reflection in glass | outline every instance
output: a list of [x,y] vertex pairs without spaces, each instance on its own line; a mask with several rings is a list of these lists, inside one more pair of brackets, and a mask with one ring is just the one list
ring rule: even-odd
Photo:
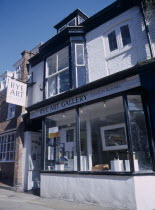
[[123,102],[122,97],[117,97],[117,98],[97,103],[87,106],[83,106],[80,110],[80,129],[81,151],[81,170],[84,171],[88,170],[91,171],[129,171],[129,161],[127,139],[126,135],[124,113]]
[[133,148],[133,153],[134,151],[133,157],[134,159],[135,171],[142,171],[151,170],[152,166],[151,165],[151,160],[149,148],[147,133],[146,127],[145,120],[144,112],[142,104],[141,96],[137,95],[129,95],[128,98],[129,115],[130,119],[131,135],[132,142]]
[[109,35],[108,33],[109,47],[111,52],[117,49],[118,49],[116,37],[116,35],[115,31],[112,31]]
[[48,97],[52,97],[50,96],[56,95],[57,91],[56,86],[57,88],[57,76],[54,76],[48,79]]
[[69,71],[67,71],[69,70],[65,71],[61,73],[60,72],[59,79],[60,91],[61,92],[59,93],[64,92],[68,90],[69,90]]
[[127,25],[125,25],[120,28],[121,32],[122,39],[123,45],[123,46],[127,46],[126,45],[131,43],[131,39],[130,35],[129,26]]
[[75,110],[71,110],[64,113],[62,113],[50,116],[46,118],[46,170],[50,170],[71,171],[77,170],[77,165],[76,144],[75,136],[76,128],[76,123]]

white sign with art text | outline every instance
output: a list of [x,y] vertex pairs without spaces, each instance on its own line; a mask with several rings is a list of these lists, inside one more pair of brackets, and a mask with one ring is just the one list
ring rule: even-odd
[[10,78],[8,80],[7,93],[6,102],[9,103],[21,106],[25,106],[26,100],[26,95],[27,85],[25,83],[17,81],[17,80]]

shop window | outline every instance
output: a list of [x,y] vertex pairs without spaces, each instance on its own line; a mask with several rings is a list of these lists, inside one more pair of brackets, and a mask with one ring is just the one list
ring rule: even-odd
[[8,104],[8,114],[7,119],[11,119],[15,117],[15,105],[13,104]]
[[85,84],[86,84],[86,71],[85,64],[84,49],[84,44],[76,44],[75,47],[75,52],[76,68],[76,78],[77,76],[76,82],[76,86],[79,87]]
[[130,95],[127,97],[128,101],[129,112],[130,126],[130,133],[132,142],[133,152],[133,157],[134,161],[135,171],[145,171],[150,170],[152,169],[150,152],[149,147],[147,132],[145,121],[145,117],[143,108],[142,103],[141,96],[137,95]]
[[69,90],[70,87],[69,82],[69,56],[68,47],[65,48],[59,51],[55,54],[51,56],[47,59],[47,98],[66,91]]
[[80,109],[80,136],[82,148],[81,146],[81,170],[86,171],[84,170],[93,171],[127,171],[128,169],[129,158],[128,151],[128,147],[126,131],[125,123],[124,114],[123,102],[122,97],[117,97],[117,98],[93,104],[94,105],[85,106]]
[[8,134],[10,135],[6,135],[0,136],[0,162],[7,162],[14,161],[15,151],[15,134]]
[[76,143],[76,138],[75,140],[76,134],[76,119],[75,110],[71,110],[66,112],[65,112],[51,116],[46,118],[46,162],[45,166],[46,170],[70,171],[76,171],[77,169],[77,164]]

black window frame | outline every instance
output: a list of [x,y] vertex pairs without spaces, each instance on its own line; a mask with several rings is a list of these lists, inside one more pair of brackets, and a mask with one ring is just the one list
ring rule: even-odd
[[[80,116],[79,112],[80,108],[83,104],[68,108],[64,110],[67,111],[76,108],[76,138],[77,160],[77,171],[49,171],[45,170],[45,158],[46,150],[45,152],[46,144],[45,146],[46,138],[46,134],[45,136],[46,131],[45,116],[42,120],[42,129],[43,133],[42,152],[43,156],[42,157],[42,168],[41,173],[48,173],[73,174],[104,175],[116,175],[125,176],[132,175],[130,176],[136,175],[134,176],[145,175],[155,175],[155,154],[154,141],[152,132],[151,121],[149,111],[149,107],[146,96],[145,91],[140,88],[133,88],[135,89],[125,91],[120,93],[118,93],[102,98],[91,101],[84,104],[84,105],[88,105],[102,101],[103,101],[114,98],[120,96],[122,96],[124,108],[125,123],[127,136],[127,141],[129,149],[130,171],[119,172],[109,171],[81,171],[80,164],[81,149],[80,146],[81,145],[80,138]],[[145,119],[149,146],[152,164],[152,171],[150,172],[140,172],[142,171],[137,172],[134,170],[134,166],[133,153],[132,144],[130,134],[130,127],[129,118],[128,111],[129,113],[128,107],[127,96],[129,95],[140,95],[142,99],[142,103],[144,110]],[[62,110],[54,113],[51,116],[62,112]]]

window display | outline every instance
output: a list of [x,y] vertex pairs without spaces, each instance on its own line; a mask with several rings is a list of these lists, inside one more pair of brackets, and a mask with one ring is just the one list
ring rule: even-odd
[[64,170],[69,171],[76,170],[77,168],[76,142],[75,137],[75,131],[76,133],[75,126],[76,119],[75,116],[75,109],[70,111],[54,115],[51,116],[46,118],[46,137],[47,135],[46,142],[46,170],[58,170],[62,171]]
[[[106,171],[111,172],[131,172],[131,166],[134,165],[134,171],[148,171],[152,170],[151,158],[147,133],[146,125],[142,103],[141,96],[137,95],[128,95],[124,98],[121,96],[83,106],[77,107],[77,110],[70,110],[46,117],[46,170],[69,171],[78,171],[80,166],[80,171],[95,171],[102,172]],[[79,121],[80,123],[79,130],[77,129]],[[125,110],[125,103],[128,105]],[[80,147],[78,151],[77,144]]]
[[85,138],[86,146],[85,151],[86,163],[89,171],[126,171],[125,160],[129,160],[127,141],[125,123],[124,115],[123,100],[121,96],[116,98],[104,101],[87,106],[82,107],[80,110],[80,118],[81,124],[80,128],[83,132],[84,129],[86,133]]

